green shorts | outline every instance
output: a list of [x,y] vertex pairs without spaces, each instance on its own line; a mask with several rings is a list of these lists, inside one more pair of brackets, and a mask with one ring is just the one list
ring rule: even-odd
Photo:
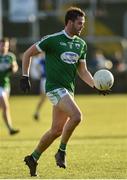
[[73,93],[69,92],[66,88],[57,88],[59,89],[55,89],[46,93],[47,96],[53,105],[57,105],[57,104],[60,100],[61,99],[66,95],[68,95],[72,97],[74,97]]

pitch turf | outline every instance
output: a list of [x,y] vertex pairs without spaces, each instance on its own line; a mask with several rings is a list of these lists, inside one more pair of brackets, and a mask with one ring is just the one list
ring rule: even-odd
[[[66,170],[58,168],[55,164],[54,155],[56,152],[59,145],[59,139],[53,143],[53,145],[44,153],[39,161],[38,171],[39,177],[37,178],[48,179],[120,179],[127,179],[127,96],[123,95],[110,95],[105,97],[97,95],[98,96],[85,96],[76,96],[76,100],[83,113],[84,119],[74,133],[68,145],[67,150],[67,159],[68,167]],[[10,101],[11,105],[12,115],[13,119],[13,123],[16,127],[21,129],[21,133],[12,137],[9,136],[1,118],[0,123],[0,178],[21,179],[25,179],[30,178],[27,167],[24,165],[23,160],[24,156],[30,154],[38,142],[41,136],[49,127],[51,123],[51,103],[47,100],[42,109],[41,114],[41,118],[39,122],[34,121],[32,117],[35,106],[39,97],[37,96],[20,96],[18,97],[11,97]]]

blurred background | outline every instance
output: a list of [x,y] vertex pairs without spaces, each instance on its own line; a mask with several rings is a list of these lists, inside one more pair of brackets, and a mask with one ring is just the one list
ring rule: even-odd
[[[113,74],[115,78],[115,82],[113,88],[113,93],[127,93],[127,0],[0,0],[0,38],[5,37],[10,38],[11,46],[10,52],[11,51],[15,53],[17,57],[17,61],[19,65],[19,69],[17,74],[11,77],[12,85],[12,94],[20,94],[22,93],[19,88],[19,81],[21,74],[21,61],[23,52],[31,45],[42,38],[45,35],[54,33],[60,31],[64,28],[64,16],[67,9],[71,6],[76,6],[80,8],[85,11],[86,15],[86,24],[81,36],[88,44],[88,49],[87,60],[88,68],[93,75],[97,70],[105,68],[110,70]],[[36,71],[34,68],[35,64],[31,69],[32,89],[31,94],[37,94],[39,91],[39,77],[36,73]],[[87,94],[94,93],[92,89],[86,85],[77,77],[76,90],[76,94]]]

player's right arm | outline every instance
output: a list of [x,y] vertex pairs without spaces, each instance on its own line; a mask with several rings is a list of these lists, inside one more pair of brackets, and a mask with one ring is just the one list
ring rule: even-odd
[[24,52],[22,62],[22,77],[20,81],[20,87],[22,91],[27,92],[25,91],[30,91],[31,86],[29,78],[29,74],[30,68],[32,57],[38,55],[40,53],[42,53],[49,50],[47,49],[50,48],[49,42],[51,41],[46,40],[49,38],[45,37],[41,39],[42,40],[33,45]]
[[50,51],[51,43],[50,36],[46,36],[42,38],[40,42],[39,40],[36,44],[33,45],[24,52],[22,62],[22,72],[23,76],[26,75],[24,76],[29,76],[29,72],[31,63],[31,57],[34,56],[38,55],[39,53],[43,53],[47,51]]
[[35,44],[33,45],[24,52],[22,62],[22,76],[20,82],[20,87],[23,92],[30,91],[31,87],[31,84],[29,78],[29,74],[31,62],[32,57],[38,55],[40,53],[38,49]]

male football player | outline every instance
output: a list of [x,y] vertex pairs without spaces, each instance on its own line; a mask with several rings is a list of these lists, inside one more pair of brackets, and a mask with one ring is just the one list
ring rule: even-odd
[[10,85],[10,74],[13,73],[17,72],[18,68],[15,55],[13,53],[9,52],[9,45],[10,47],[9,40],[7,39],[0,39],[0,107],[2,110],[3,119],[5,123],[7,128],[8,128],[9,134],[12,135],[16,134],[20,131],[18,130],[13,128],[12,123],[12,121],[10,111],[9,99],[11,83]]
[[[52,144],[57,137],[61,136],[60,145],[56,154],[55,155],[56,165],[62,168],[66,168],[66,148],[69,140],[76,127],[78,126],[82,119],[82,114],[79,108],[74,99],[75,81],[76,74],[78,73],[81,79],[86,83],[92,88],[94,88],[94,83],[93,78],[90,72],[88,71],[86,62],[87,46],[85,41],[79,37],[80,34],[84,26],[85,20],[85,13],[80,9],[76,7],[72,7],[67,10],[65,17],[65,26],[64,30],[54,34],[48,35],[44,37],[38,42],[26,50],[23,56],[22,65],[23,75],[20,82],[21,89],[24,91],[30,90],[29,72],[31,59],[31,56],[34,56],[41,52],[45,51],[46,75],[46,94],[49,99],[53,104],[52,119],[52,123],[51,127],[41,138],[39,143],[35,149],[30,155],[26,156],[24,160],[29,168],[31,176],[36,176],[36,172],[37,162],[41,155],[43,156],[44,151]],[[102,91],[101,94],[106,94],[107,92]]]

